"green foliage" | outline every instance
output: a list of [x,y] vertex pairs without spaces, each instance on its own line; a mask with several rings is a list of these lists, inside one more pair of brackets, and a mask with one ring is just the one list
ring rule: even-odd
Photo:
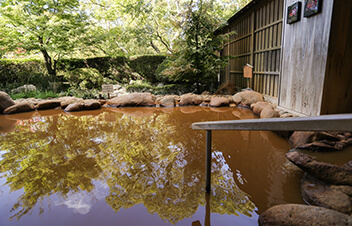
[[213,5],[200,2],[200,4],[190,5],[187,14],[187,20],[184,28],[183,39],[177,52],[176,52],[162,64],[158,71],[167,80],[178,82],[183,82],[189,84],[197,84],[197,92],[199,93],[205,90],[212,90],[217,86],[216,78],[220,71],[227,63],[228,59],[219,54],[226,36],[222,35],[215,35],[215,30],[221,25],[221,21],[211,15],[211,10]]
[[156,75],[156,71],[159,65],[164,61],[166,57],[162,55],[157,55],[151,56],[147,55],[149,56],[139,56],[129,61],[129,66],[135,71],[148,81],[152,83],[154,83],[158,82]]
[[[60,82],[64,79],[69,82],[72,90],[68,94],[88,97],[85,90],[94,88],[101,90],[101,83],[128,83],[132,80],[145,80],[148,82],[159,82],[155,75],[155,70],[165,57],[151,55],[153,56],[141,56],[131,59],[124,57],[100,57],[84,59],[62,59],[56,62],[58,71],[57,76],[47,74],[43,62],[36,60],[0,60],[0,89],[9,92],[13,89],[26,84],[32,84],[36,86],[38,90],[44,91],[53,89],[52,83],[56,82]],[[60,87],[57,91],[61,91],[64,87]]]
[[89,99],[93,99],[98,97],[100,92],[98,89],[83,90],[79,88],[70,87],[66,92],[63,92],[58,95],[61,96],[73,96],[78,98]]
[[130,58],[121,56],[117,57],[100,57],[84,59],[62,59],[57,63],[58,69],[64,71],[68,72],[80,68],[93,68],[98,70],[101,75],[105,78],[109,78],[112,82],[127,83],[131,80],[136,80],[140,79],[145,80],[152,83],[158,82],[156,77],[155,72],[159,65],[165,58],[165,56],[159,55],[148,55],[144,56],[132,57]]
[[92,29],[95,36],[101,41],[94,46],[104,54],[109,56],[126,55],[171,53],[178,49],[180,39],[182,39],[183,30],[184,26],[188,19],[187,14],[190,3],[194,5],[203,2],[209,6],[210,14],[219,19],[225,21],[248,2],[251,0],[180,0],[176,1],[156,0],[95,0],[91,1],[84,1],[84,7],[91,11],[90,16],[94,18],[97,22]]
[[129,92],[149,92],[156,95],[164,95],[171,94],[180,95],[185,93],[192,92],[194,91],[193,87],[188,86],[183,84],[169,84],[161,86],[155,86],[145,83],[137,83],[129,85],[126,86],[126,90]]
[[100,88],[103,83],[107,82],[97,69],[91,68],[78,68],[68,72],[63,77],[69,82],[72,87],[81,89],[82,90],[86,90],[96,88]]
[[42,90],[46,90],[50,89],[50,84],[59,80],[56,76],[48,75],[46,72],[44,64],[42,61],[27,59],[22,59],[20,60],[0,60],[0,88],[5,91],[9,92],[13,89],[26,84],[31,84],[35,85],[38,89]]
[[11,98],[15,100],[17,99],[28,98],[45,99],[50,98],[54,98],[58,96],[58,94],[52,91],[41,91],[37,90],[35,91],[23,92],[14,94],[10,93]]
[[80,10],[80,0],[74,0],[35,1],[23,0],[14,1],[10,0],[3,0],[1,3],[0,13],[1,17],[0,39],[0,45],[3,51],[12,51],[20,48],[26,51],[33,51],[40,52],[43,56],[48,74],[55,75],[56,73],[55,60],[63,56],[88,46],[94,42],[87,31],[89,23],[84,11]]

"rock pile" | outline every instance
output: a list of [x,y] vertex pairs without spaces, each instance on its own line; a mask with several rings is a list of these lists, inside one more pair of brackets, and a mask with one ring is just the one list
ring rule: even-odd
[[[253,112],[262,118],[269,118],[280,117],[280,114],[275,110],[273,105],[264,101],[264,97],[260,93],[250,90],[246,90],[233,95],[210,95],[209,92],[204,92],[200,95],[189,93],[180,96],[174,95],[169,95],[156,97],[150,93],[134,93],[119,95],[107,101],[103,100],[92,102],[91,99],[89,103],[81,98],[71,97],[62,97],[50,100],[40,100],[31,98],[13,101],[6,93],[0,92],[0,113],[10,106],[19,104],[21,104],[5,112],[7,114],[17,113],[26,111],[51,109],[60,107],[68,112],[72,111],[76,111],[96,109],[100,108],[102,105],[110,107],[152,107],[157,106],[164,107],[187,106],[227,107],[228,106],[234,107],[236,106],[254,109]],[[222,88],[227,90],[226,92],[232,93],[234,84],[227,84]]]
[[352,133],[333,132],[329,133],[325,132],[307,132],[297,131],[292,134],[289,141],[294,148],[310,150],[311,151],[339,151],[352,144]]
[[62,108],[67,112],[85,110],[92,110],[101,108],[101,102],[105,101],[91,100],[83,100],[82,98],[70,97],[62,97],[57,99],[47,100],[43,100],[31,98],[17,100],[13,101],[9,95],[3,92],[0,92],[0,113],[7,114],[12,114],[32,111],[39,110],[45,110],[49,109]]
[[[277,205],[265,211],[259,218],[259,225],[346,225],[352,225],[352,160],[342,166],[338,166],[323,162],[318,161],[306,154],[296,151],[292,151],[286,154],[287,159],[297,166],[302,169],[305,173],[301,183],[301,193],[302,197],[310,206],[294,204]],[[326,137],[329,134],[325,134],[320,136]]]

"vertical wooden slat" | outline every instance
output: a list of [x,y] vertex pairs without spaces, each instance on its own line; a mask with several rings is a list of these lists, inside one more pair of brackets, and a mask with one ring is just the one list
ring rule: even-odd
[[[236,82],[236,86],[247,87],[247,83],[242,74],[243,66],[248,63],[254,66],[254,71],[257,71],[261,73],[254,73],[253,77],[250,81],[249,86],[253,89],[259,92],[273,96],[277,95],[278,75],[271,74],[267,74],[267,72],[279,72],[280,58],[279,54],[280,50],[269,50],[273,48],[281,47],[282,22],[276,23],[278,20],[282,20],[283,6],[283,0],[266,0],[256,4],[253,10],[249,10],[228,25],[229,30],[236,30],[238,34],[231,36],[232,44],[223,46],[228,48],[224,53],[225,54],[238,56],[236,60],[231,60],[230,65],[226,70],[227,78]],[[269,26],[267,25],[274,23],[274,25]]]

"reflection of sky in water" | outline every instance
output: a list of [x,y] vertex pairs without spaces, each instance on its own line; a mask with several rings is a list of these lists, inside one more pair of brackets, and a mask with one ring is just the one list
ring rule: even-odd
[[71,191],[67,194],[67,198],[63,199],[59,197],[58,200],[55,201],[54,205],[57,206],[65,205],[68,208],[73,210],[73,212],[78,213],[84,215],[88,213],[91,209],[91,208],[95,203],[96,201],[100,200],[104,200],[105,197],[109,194],[108,187],[107,185],[102,183],[98,181],[95,181],[94,184],[96,189],[88,193],[89,192],[83,191],[75,192]]

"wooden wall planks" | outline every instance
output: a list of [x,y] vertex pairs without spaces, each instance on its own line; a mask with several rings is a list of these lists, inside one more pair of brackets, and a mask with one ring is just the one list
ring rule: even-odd
[[[321,104],[324,82],[325,71],[328,49],[331,20],[333,5],[333,1],[324,1],[324,5],[321,13],[311,17],[307,18],[302,17],[300,22],[288,25],[286,23],[283,33],[285,38],[282,47],[282,67],[280,77],[280,95],[278,101],[279,106],[299,112],[303,114],[313,116],[320,115]],[[285,0],[287,6],[295,2],[297,0]]]
[[259,92],[274,97],[278,97],[278,106],[300,114],[312,116],[324,114],[347,113],[352,113],[352,1],[336,0],[324,1],[321,13],[308,18],[303,17],[303,12],[299,22],[290,25],[286,24],[286,7],[297,0],[262,0],[255,2],[248,8],[230,21],[229,27],[222,31],[236,30],[237,34],[232,36],[230,42],[224,46],[223,54],[236,56],[236,60],[232,60],[221,78],[222,82],[230,80],[235,82],[237,86],[244,88],[248,86],[243,76],[242,68],[247,62],[254,66],[253,77],[250,81],[250,87]]
[[229,54],[237,58],[231,60],[228,68],[225,73],[221,78],[226,78],[220,82],[231,80],[235,82],[236,85],[245,89],[248,85],[246,79],[243,78],[243,66],[248,63],[254,66],[253,78],[249,82],[249,86],[256,91],[275,97],[278,97],[280,60],[280,56],[283,14],[283,0],[268,0],[262,2],[229,24],[227,28],[238,33],[232,36],[230,42],[224,46],[224,56]]

